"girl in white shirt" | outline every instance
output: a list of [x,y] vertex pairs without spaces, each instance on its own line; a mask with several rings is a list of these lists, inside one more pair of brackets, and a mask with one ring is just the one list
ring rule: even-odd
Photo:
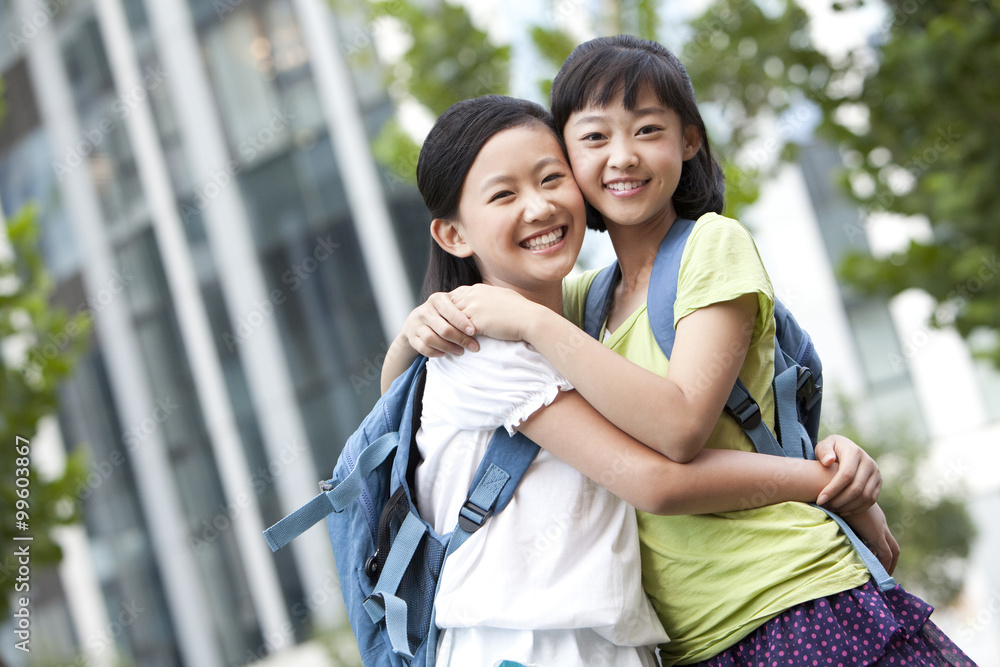
[[[706,450],[688,464],[676,464],[618,430],[586,403],[545,359],[526,343],[480,338],[478,354],[430,358],[417,441],[423,460],[416,472],[418,509],[442,535],[453,529],[473,475],[496,428],[517,429],[543,447],[504,511],[494,516],[446,561],[436,602],[437,625],[442,628],[437,654],[441,665],[495,665],[507,659],[527,665],[657,665],[650,648],[668,639],[642,590],[634,506],[653,513],[682,514],[724,511],[788,500],[814,501],[822,491],[853,507],[869,506],[877,493],[877,466],[851,442],[839,442],[840,465],[762,456],[749,452]],[[481,282],[510,288],[536,302],[561,312],[561,282],[574,265],[585,231],[585,208],[548,113],[535,103],[495,95],[457,103],[441,116],[424,143],[417,168],[418,187],[431,213],[432,252],[424,289],[429,294]],[[391,347],[386,361],[409,347],[405,330]],[[834,452],[819,448],[816,456],[830,463]]]

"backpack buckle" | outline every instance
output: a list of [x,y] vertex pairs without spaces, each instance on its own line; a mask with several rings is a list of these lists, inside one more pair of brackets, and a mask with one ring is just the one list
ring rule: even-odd
[[460,511],[458,521],[460,528],[469,533],[473,533],[480,528],[483,524],[493,513],[492,509],[488,510],[480,507],[470,500],[467,500]]
[[748,430],[756,428],[761,422],[761,415],[759,407],[752,397],[748,397],[738,406],[732,409],[727,406],[724,410],[728,413],[737,421],[744,430]]
[[799,366],[797,373],[796,398],[803,404],[806,410],[811,409],[819,399],[821,394],[810,369],[803,366]]
[[371,556],[366,560],[364,568],[365,572],[370,578],[375,579],[377,578],[381,571],[382,565],[379,561],[379,557],[380,555],[378,550],[376,550],[375,554]]

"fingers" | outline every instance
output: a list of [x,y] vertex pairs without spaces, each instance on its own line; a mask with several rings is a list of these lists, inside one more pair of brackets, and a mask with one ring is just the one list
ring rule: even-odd
[[427,357],[438,357],[447,354],[461,355],[466,349],[473,352],[478,351],[479,345],[473,336],[476,330],[472,322],[451,300],[446,293],[436,293],[431,295],[425,303],[412,312],[406,326],[407,341],[414,350]]
[[[869,479],[863,494],[866,505],[869,506],[877,502],[879,497],[883,482],[880,471],[876,471]],[[850,508],[850,511],[860,511],[865,508]]]
[[472,337],[465,334],[449,324],[442,321],[436,324],[438,330],[429,325],[420,327],[412,333],[409,339],[410,345],[419,353],[429,357],[437,357],[446,354],[462,355],[466,349],[473,352],[478,351],[479,347],[478,342]]
[[899,555],[899,548],[898,544],[892,535],[886,530],[879,540],[874,544],[869,545],[876,557],[890,575],[893,573],[897,564]]
[[[839,495],[843,490],[852,480],[852,475],[848,474],[841,474],[839,467],[834,477],[827,486],[822,489],[817,499],[817,505],[827,505],[831,499]],[[834,509],[832,506],[830,509]]]
[[844,516],[866,510],[878,500],[882,484],[882,478],[880,472],[877,468],[868,469],[865,465],[845,489],[829,500],[826,506]]
[[[465,313],[456,305],[448,294],[442,293],[434,293],[428,299],[428,303],[433,305],[438,316],[448,324],[454,330],[464,334],[467,338],[475,335],[476,329],[473,323]],[[452,341],[460,344],[460,341]]]
[[882,482],[880,471],[875,461],[859,447],[848,439],[837,436],[832,436],[820,443],[826,448],[829,440],[831,449],[835,452],[838,466],[838,471],[831,483],[823,490],[817,502],[843,515],[864,511],[878,500]]
[[828,467],[838,460],[834,445],[837,437],[832,435],[825,438],[818,443],[815,448],[815,453],[816,459],[824,465]]
[[[856,481],[858,470],[861,461],[857,456],[849,455],[842,455],[835,447],[835,437],[831,436],[819,444],[823,444],[830,440],[830,451],[834,453],[838,468],[833,480],[823,489],[817,500],[817,504],[824,505],[832,501],[840,505],[851,499],[852,495],[850,488]],[[837,507],[831,505],[830,508],[836,511]],[[846,489],[848,494],[843,495]]]
[[889,565],[884,564],[888,572],[891,576],[897,566],[900,553],[900,548],[896,540],[892,534],[888,532],[888,543],[891,556]]

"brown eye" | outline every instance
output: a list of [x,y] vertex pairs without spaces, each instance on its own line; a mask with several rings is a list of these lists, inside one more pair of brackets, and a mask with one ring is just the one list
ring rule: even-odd
[[511,196],[513,193],[509,191],[502,191],[495,194],[490,198],[489,202],[491,203],[499,200],[508,196]]

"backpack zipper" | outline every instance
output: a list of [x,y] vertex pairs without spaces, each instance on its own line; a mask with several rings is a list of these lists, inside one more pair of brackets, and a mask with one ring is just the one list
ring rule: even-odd
[[365,561],[365,570],[370,578],[376,579],[384,566],[391,548],[389,533],[391,520],[400,501],[406,501],[404,489],[400,486],[386,504],[379,520],[376,549],[375,553]]

